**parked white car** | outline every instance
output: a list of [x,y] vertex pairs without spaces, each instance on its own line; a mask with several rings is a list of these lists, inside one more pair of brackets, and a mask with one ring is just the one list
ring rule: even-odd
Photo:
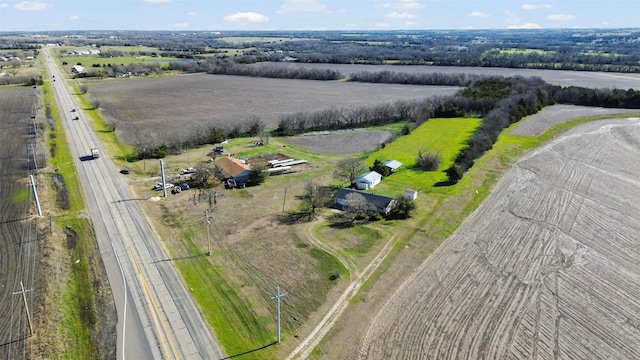
[[180,174],[184,175],[185,174],[191,174],[196,172],[196,170],[195,169],[190,167],[191,168],[182,169],[180,170]]
[[[163,186],[161,182],[156,183],[152,189],[153,190],[161,190]],[[166,189],[169,189],[174,187],[175,185],[171,183],[166,183],[165,186]]]

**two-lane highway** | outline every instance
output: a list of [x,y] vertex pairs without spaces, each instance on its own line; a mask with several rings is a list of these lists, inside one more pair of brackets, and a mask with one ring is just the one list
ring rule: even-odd
[[[51,57],[50,49],[44,48],[45,64],[52,78],[52,83],[62,120],[86,200],[89,215],[92,220],[101,254],[115,299],[118,316],[118,344],[117,355],[119,359],[221,359],[223,355],[216,341],[170,261],[162,261],[168,257],[130,192],[128,186],[108,156],[69,90],[64,77]],[[90,148],[99,148],[101,156],[95,160],[90,158]]]

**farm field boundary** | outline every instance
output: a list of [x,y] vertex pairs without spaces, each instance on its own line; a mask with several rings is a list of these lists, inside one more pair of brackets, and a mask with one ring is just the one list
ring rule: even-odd
[[[598,357],[635,358],[640,354],[640,331],[634,327],[620,328],[618,308],[630,310],[640,290],[640,280],[634,274],[638,274],[633,256],[637,223],[629,220],[640,214],[632,189],[640,170],[638,166],[620,168],[619,163],[631,164],[640,151],[637,145],[640,127],[639,120],[602,120],[580,126],[521,159],[498,183],[495,191],[465,222],[401,287],[384,310],[379,312],[364,340],[361,356],[376,358],[383,356],[404,357],[423,349],[431,356],[476,357],[482,354],[494,358],[540,356],[581,357],[591,353]],[[398,340],[383,334],[404,334],[402,347],[390,345]],[[467,338],[465,348],[445,333]],[[470,313],[477,314],[467,322],[460,319]],[[603,289],[618,288],[615,297]],[[441,331],[431,331],[433,324],[439,324]],[[407,334],[404,326],[414,329]]]

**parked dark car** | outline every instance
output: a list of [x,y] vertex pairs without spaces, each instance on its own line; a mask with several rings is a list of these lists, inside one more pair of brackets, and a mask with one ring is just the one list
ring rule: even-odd
[[189,185],[186,183],[183,183],[179,184],[175,184],[178,186],[183,190],[187,190],[189,189]]
[[120,172],[121,174],[125,174],[126,175],[130,174],[130,170],[125,168],[123,169],[121,169]]

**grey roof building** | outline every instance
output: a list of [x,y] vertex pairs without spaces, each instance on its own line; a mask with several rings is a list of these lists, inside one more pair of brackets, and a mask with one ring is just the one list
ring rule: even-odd
[[350,194],[356,193],[363,196],[369,203],[375,206],[377,210],[380,214],[387,215],[391,210],[394,202],[393,198],[388,196],[375,194],[353,189],[343,188],[339,188],[334,194],[334,203],[343,207],[348,207],[348,204],[346,200],[347,195]]

